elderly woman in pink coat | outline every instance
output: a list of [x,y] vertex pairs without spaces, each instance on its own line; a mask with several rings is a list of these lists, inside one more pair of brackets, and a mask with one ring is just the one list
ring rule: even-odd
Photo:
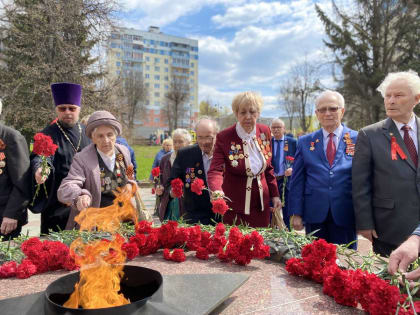
[[121,132],[121,125],[112,114],[106,111],[96,111],[90,117],[86,126],[86,133],[93,143],[89,145],[74,156],[68,176],[62,182],[58,190],[57,195],[59,201],[65,204],[70,204],[72,208],[66,229],[71,229],[75,227],[74,217],[81,211],[89,207],[103,208],[112,204],[115,197],[113,193],[117,187],[122,187],[128,184],[137,185],[133,178],[133,166],[130,159],[130,153],[126,147],[116,143],[116,138]]

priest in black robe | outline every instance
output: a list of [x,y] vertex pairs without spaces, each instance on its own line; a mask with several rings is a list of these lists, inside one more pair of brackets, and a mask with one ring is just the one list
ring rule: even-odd
[[50,167],[50,174],[47,176],[41,176],[41,157],[32,153],[31,156],[31,166],[34,182],[34,189],[36,184],[41,184],[45,183],[48,196],[45,195],[44,189],[40,188],[38,194],[32,207],[32,211],[36,213],[41,213],[41,234],[48,234],[50,230],[57,231],[64,230],[70,213],[70,206],[59,202],[57,198],[57,191],[62,181],[68,174],[74,155],[79,152],[91,142],[84,132],[84,127],[79,123],[82,89],[80,85],[72,83],[55,83],[51,85],[52,94],[54,99],[57,118],[48,126],[41,131],[44,134],[49,135],[58,147],[54,155],[48,158],[48,163]]

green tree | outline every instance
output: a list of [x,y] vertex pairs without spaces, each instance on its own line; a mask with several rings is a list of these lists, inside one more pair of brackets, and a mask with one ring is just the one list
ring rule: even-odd
[[199,105],[199,116],[218,117],[219,117],[220,113],[220,112],[216,104],[211,104],[213,103],[209,100],[205,100],[207,101],[201,101]]
[[15,0],[10,4],[5,5],[1,21],[0,32],[3,36],[4,49],[1,58],[6,66],[0,68],[0,93],[3,98],[5,122],[21,131],[28,139],[54,118],[53,103],[50,90],[50,83],[68,81],[78,83],[83,86],[83,109],[85,113],[97,108],[106,108],[109,90],[100,83],[105,73],[104,69],[98,61],[98,57],[91,56],[92,49],[100,46],[101,41],[106,39],[111,22],[111,15],[115,8],[114,0]]
[[350,126],[356,129],[383,119],[385,115],[382,97],[376,89],[384,78],[389,72],[411,69],[420,71],[420,43],[418,39],[420,34],[420,21],[419,16],[420,0],[353,0],[351,6],[347,3],[339,6],[336,1],[332,1],[335,19],[331,18],[316,4],[316,12],[323,23],[329,40],[323,42],[334,54],[334,64],[339,66],[339,75],[335,76],[339,84],[339,89],[346,99],[346,118]]

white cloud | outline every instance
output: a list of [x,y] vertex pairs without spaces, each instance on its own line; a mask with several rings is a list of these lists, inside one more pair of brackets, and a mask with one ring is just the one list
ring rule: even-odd
[[267,24],[272,23],[273,20],[280,15],[288,15],[292,13],[291,6],[287,4],[278,2],[266,3],[268,2],[261,2],[259,3],[251,3],[240,6],[232,7],[228,8],[224,15],[216,15],[212,17],[212,21],[217,24],[221,27],[235,27],[252,24],[259,23]]
[[122,21],[126,25],[124,26],[145,29],[151,25],[163,27],[173,22],[177,21],[180,17],[189,15],[199,11],[206,6],[213,6],[219,4],[228,6],[233,5],[239,5],[245,2],[245,0],[185,0],[181,1],[167,0],[119,0],[119,3],[122,5],[125,12],[140,11],[145,15],[137,21]]

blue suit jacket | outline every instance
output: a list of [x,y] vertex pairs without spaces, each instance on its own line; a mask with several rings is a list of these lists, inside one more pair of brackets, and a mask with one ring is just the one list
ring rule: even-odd
[[[297,140],[292,137],[286,136],[285,137],[285,147],[287,142],[287,148],[288,150],[284,152],[284,159],[283,161],[285,171],[286,169],[286,156],[289,156],[294,157],[297,149]],[[274,151],[274,145],[273,140],[274,142],[274,136],[272,139],[271,147]],[[288,180],[287,183],[287,187],[289,187],[290,180]],[[292,166],[293,168],[293,163]]]
[[[342,134],[339,140],[334,162],[331,167],[328,162],[324,149],[322,129],[304,136],[299,139],[294,163],[289,195],[289,216],[294,214],[302,216],[304,222],[311,223],[321,223],[326,220],[330,208],[335,223],[340,226],[354,227],[355,223],[352,196],[352,156],[346,153],[346,144],[343,138],[347,132],[355,145],[357,136],[357,132],[344,126]],[[312,141],[314,150],[310,150]]]

